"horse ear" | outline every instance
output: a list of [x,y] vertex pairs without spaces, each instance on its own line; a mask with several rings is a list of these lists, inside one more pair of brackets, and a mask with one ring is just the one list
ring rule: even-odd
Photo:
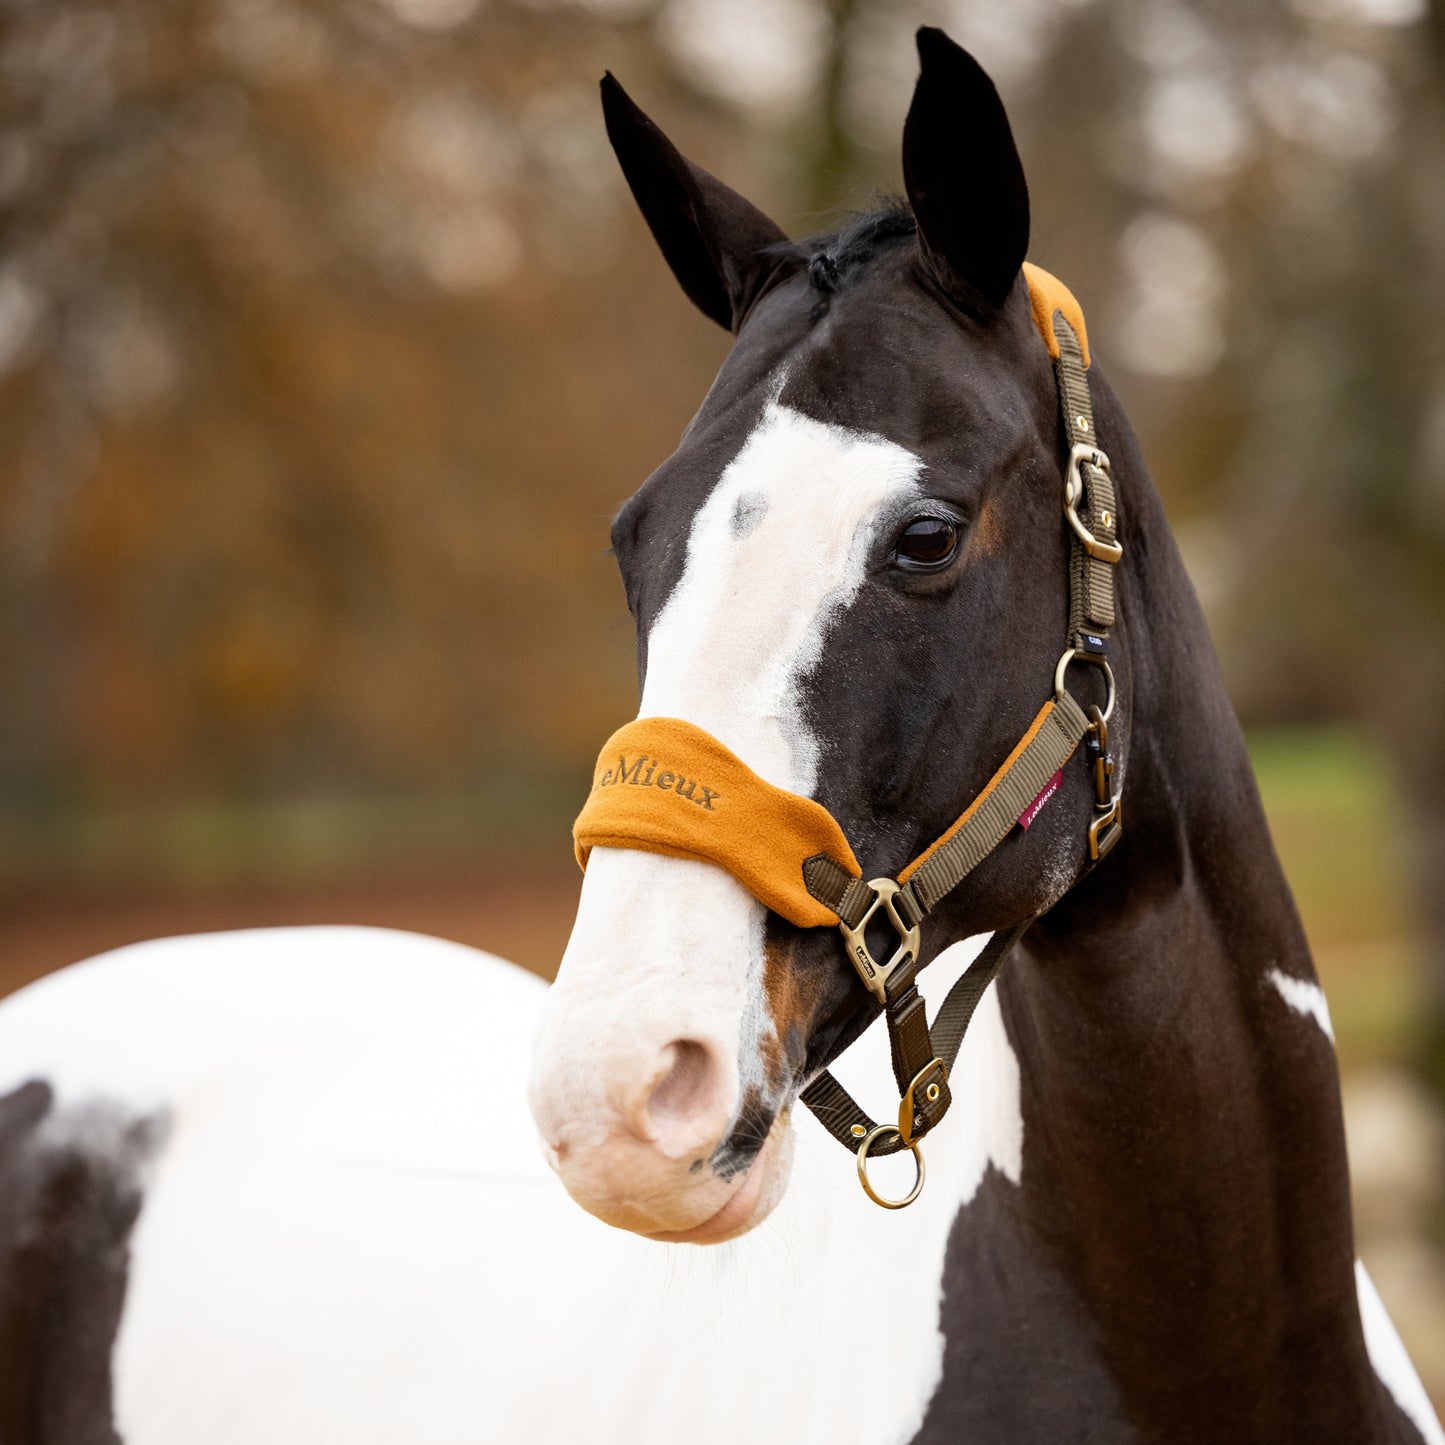
[[703,169],[686,160],[608,72],[600,83],[607,133],[638,206],[673,273],[694,304],[718,324],[735,331],[764,281],[778,266],[778,256],[766,254],[767,248],[787,243],[786,233],[754,206]]
[[921,71],[904,127],[903,162],[906,190],[917,222],[922,252],[939,282],[965,302],[1001,306],[1011,289],[1027,253],[1030,221],[1026,180],[1003,105],[992,81],[972,57],[937,28],[924,27],[917,34]]

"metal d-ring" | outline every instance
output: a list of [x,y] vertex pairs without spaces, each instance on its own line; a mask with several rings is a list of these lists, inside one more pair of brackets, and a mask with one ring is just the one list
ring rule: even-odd
[[1112,715],[1116,700],[1116,684],[1110,665],[1104,655],[1071,648],[1065,650],[1056,667],[1054,683],[1056,697],[1062,698],[1065,692],[1065,678],[1069,664],[1076,661],[1099,668],[1103,671],[1107,685],[1107,700],[1101,716],[1106,723]]
[[915,1201],[921,1194],[926,1177],[926,1165],[917,1139],[905,1141],[905,1147],[913,1154],[916,1170],[916,1178],[910,1191],[901,1199],[890,1199],[878,1193],[871,1185],[867,1171],[867,1159],[869,1150],[876,1139],[883,1134],[899,1134],[892,1124],[877,1125],[864,1137],[857,1150],[857,1165],[859,1177],[864,1191],[873,1202],[888,1210],[896,1210],[906,1207]]

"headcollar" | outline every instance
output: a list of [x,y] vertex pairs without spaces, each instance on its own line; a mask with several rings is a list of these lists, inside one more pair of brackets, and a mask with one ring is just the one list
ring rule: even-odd
[[[1054,363],[1068,453],[1064,468],[1063,511],[1070,538],[1068,643],[1054,673],[1053,691],[1015,747],[953,825],[894,878],[865,879],[843,829],[821,803],[767,783],[713,735],[679,718],[642,717],[615,732],[601,751],[588,799],[573,828],[577,857],[584,869],[592,847],[626,848],[701,860],[726,869],[762,904],[800,927],[839,926],[858,977],[884,1007],[901,1098],[897,1124],[876,1125],[826,1071],[800,1094],[832,1134],[857,1153],[860,1178],[871,1199],[892,1209],[911,1202],[923,1188],[924,1168],[918,1141],[940,1120],[950,1103],[948,1076],[972,1012],[1006,953],[1034,919],[996,935],[947,997],[931,1030],[914,983],[920,964],[920,923],[1018,825],[1026,827],[1083,741],[1095,784],[1095,815],[1087,833],[1090,861],[1103,858],[1120,836],[1121,810],[1107,735],[1115,688],[1108,658],[1108,632],[1115,622],[1113,568],[1120,558],[1117,504],[1107,457],[1097,444],[1087,374],[1089,355],[1082,311],[1070,291],[1046,271],[1025,262],[1033,319]],[[868,1156],[910,1149],[918,1166],[914,1189],[901,1201],[879,1197],[867,1179]],[[1105,707],[1082,708],[1067,688],[1068,667],[1076,662],[1100,668],[1109,688]],[[863,935],[868,923],[882,908],[899,939],[887,961],[874,958]]]

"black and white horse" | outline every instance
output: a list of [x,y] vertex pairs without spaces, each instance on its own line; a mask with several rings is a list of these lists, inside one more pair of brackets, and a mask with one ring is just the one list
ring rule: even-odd
[[[1325,1007],[1194,597],[1127,424],[1094,367],[1095,412],[1121,501],[1116,753],[1129,804],[1123,841],[1095,872],[1080,847],[1094,796],[1080,764],[1026,832],[1017,829],[928,921],[924,989],[936,998],[991,932],[1042,913],[983,1000],[950,1080],[956,1105],[929,1141],[929,1187],[911,1210],[885,1215],[858,1192],[850,1159],[793,1102],[825,1064],[869,1102],[897,1098],[875,1038],[842,1055],[875,1015],[833,932],[792,927],[713,865],[629,850],[593,853],[572,938],[553,989],[488,956],[437,940],[364,929],[276,930],[139,944],[44,979],[0,1008],[0,1440],[6,1445],[274,1445],[597,1441],[1360,1442],[1445,1440],[1399,1340],[1353,1252],[1337,1069]],[[620,513],[613,535],[639,637],[643,712],[707,728],[768,781],[825,803],[873,874],[896,870],[946,827],[1010,749],[1050,684],[1066,613],[1058,396],[1020,273],[1028,238],[1027,193],[1002,108],[983,72],[936,31],[921,34],[923,67],[903,141],[909,204],[803,246],[677,152],[611,81],[603,91],[612,139],[651,228],[688,295],[738,339],[680,447]]]

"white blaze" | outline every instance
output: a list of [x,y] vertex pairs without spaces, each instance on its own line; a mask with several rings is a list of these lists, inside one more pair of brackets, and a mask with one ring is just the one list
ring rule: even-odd
[[819,656],[829,616],[853,601],[863,581],[874,519],[888,500],[915,491],[920,459],[890,442],[814,421],[774,402],[693,521],[684,573],[649,635],[647,672],[639,716],[677,716],[712,732],[770,783],[809,795],[817,782],[818,746],[803,717],[797,690],[799,680]]
[[[869,551],[887,503],[917,490],[920,459],[886,440],[818,422],[773,401],[692,521],[683,573],[648,635],[647,669],[639,716],[679,717],[714,734],[768,782],[806,795],[814,791],[819,746],[804,715],[798,685],[819,657],[828,620],[855,598],[865,578]],[[564,1118],[576,1143],[598,1142],[615,1121],[615,1100],[636,1076],[641,1058],[680,1038],[704,1040],[737,1065],[738,1089],[761,1079],[761,1044],[772,1028],[761,983],[765,909],[722,869],[686,860],[599,848],[592,855],[573,932],[538,1035],[532,1090],[539,1117]]]

